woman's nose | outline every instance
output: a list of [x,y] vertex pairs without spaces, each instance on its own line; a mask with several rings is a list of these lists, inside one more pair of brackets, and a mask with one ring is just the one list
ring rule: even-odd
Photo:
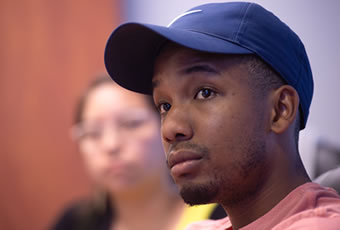
[[111,128],[107,128],[103,134],[100,144],[101,144],[101,148],[105,153],[110,154],[110,155],[119,153],[121,146],[122,142],[122,138],[121,138],[117,129]]

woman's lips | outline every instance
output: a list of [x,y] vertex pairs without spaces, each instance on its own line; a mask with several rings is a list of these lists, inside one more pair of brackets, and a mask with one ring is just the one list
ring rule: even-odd
[[112,175],[116,175],[123,174],[129,171],[128,169],[128,165],[124,163],[119,163],[115,162],[115,163],[108,164],[105,170],[106,173]]
[[199,165],[201,161],[202,157],[200,154],[188,151],[178,151],[170,153],[168,160],[168,165],[171,171],[172,176],[174,177],[178,177],[186,175],[194,172]]

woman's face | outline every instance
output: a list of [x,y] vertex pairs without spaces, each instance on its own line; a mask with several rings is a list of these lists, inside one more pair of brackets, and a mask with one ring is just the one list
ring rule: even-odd
[[107,188],[113,193],[125,192],[131,189],[136,189],[141,186],[149,186],[153,183],[158,183],[164,176],[167,169],[166,167],[160,135],[160,124],[158,115],[153,109],[145,96],[131,92],[113,84],[105,83],[92,90],[88,95],[84,108],[82,116],[82,122],[78,126],[80,151],[84,157],[85,163],[90,175],[95,182]]

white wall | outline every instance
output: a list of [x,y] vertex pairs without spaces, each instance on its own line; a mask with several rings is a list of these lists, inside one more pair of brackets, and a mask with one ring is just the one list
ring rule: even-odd
[[[334,0],[270,0],[255,0],[255,2],[260,4],[275,14],[283,21],[289,25],[299,36],[304,43],[311,63],[314,79],[314,96],[306,129],[301,134],[302,142],[306,136],[319,135],[337,144],[340,144],[340,124],[339,120],[340,116],[340,76],[340,16],[339,12],[340,8],[340,1]],[[194,6],[210,2],[226,2],[224,1],[182,0],[170,0],[166,1],[158,0],[124,0],[126,21],[132,21],[143,22],[161,25],[167,25],[173,18]]]

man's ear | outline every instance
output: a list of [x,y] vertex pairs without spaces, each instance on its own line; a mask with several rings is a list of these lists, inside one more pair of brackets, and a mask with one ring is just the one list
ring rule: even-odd
[[295,118],[297,114],[299,105],[299,97],[296,91],[292,86],[288,85],[283,85],[274,91],[273,95],[273,104],[271,118],[271,130],[277,133],[282,133],[288,129],[293,123],[294,125]]

